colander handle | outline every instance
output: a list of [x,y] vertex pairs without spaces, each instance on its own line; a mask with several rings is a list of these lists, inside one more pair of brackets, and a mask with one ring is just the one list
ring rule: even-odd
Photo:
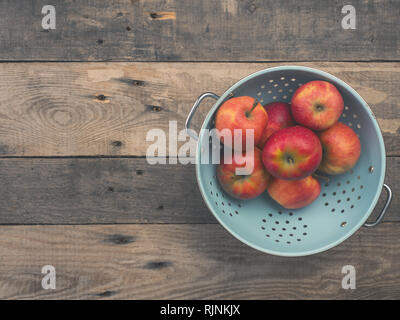
[[198,136],[194,131],[190,129],[190,124],[193,117],[197,109],[202,101],[203,100],[208,97],[214,98],[216,100],[220,99],[218,98],[220,97],[215,94],[210,92],[206,92],[199,96],[195,102],[186,120],[185,124],[185,128],[189,136],[196,140],[197,141],[198,140]]
[[380,223],[386,213],[388,208],[389,208],[392,198],[392,192],[389,186],[385,184],[384,185],[385,189],[386,188],[388,195],[385,205],[376,220],[372,223],[365,223],[364,226],[369,228],[374,227]]

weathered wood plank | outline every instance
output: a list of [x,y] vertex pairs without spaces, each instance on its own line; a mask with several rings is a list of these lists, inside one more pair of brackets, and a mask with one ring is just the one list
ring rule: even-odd
[[356,30],[344,30],[340,24],[344,16],[342,9],[347,3],[342,1],[294,0],[241,1],[237,0],[207,1],[117,0],[112,2],[102,1],[70,1],[52,0],[57,13],[56,30],[43,30],[41,9],[47,2],[43,0],[26,2],[8,0],[0,2],[0,59],[4,61],[31,60],[97,61],[101,60],[170,61],[255,61],[344,60],[348,61],[371,60],[399,60],[399,24],[400,5],[397,0],[354,0],[350,3],[356,8],[357,19]]
[[[199,192],[195,175],[194,165],[149,165],[145,159],[39,159],[17,159],[0,159],[0,180],[2,184],[0,195],[0,224],[85,224],[108,223],[218,223],[206,207]],[[400,194],[400,187],[398,183],[400,171],[400,157],[387,159],[387,167],[386,183],[392,187],[395,195]],[[385,221],[400,221],[400,199],[396,195]],[[383,194],[376,211],[382,208],[385,196]]]
[[[297,258],[283,258],[262,253],[248,247],[232,237],[218,225],[146,225],[62,226],[0,226],[0,275],[0,299],[188,299],[348,299],[400,299],[400,270],[397,265],[400,258],[400,243],[398,239],[400,223],[386,223],[374,229],[363,228],[339,246],[317,255]],[[41,286],[41,267],[51,264],[56,268],[56,290],[43,290]],[[342,272],[343,265],[353,265],[356,269],[356,290],[343,290],[341,285],[343,276]]]
[[[143,156],[151,142],[146,142],[146,134],[150,129],[159,128],[168,134],[168,122],[174,120],[178,122],[178,130],[183,129],[185,119],[194,101],[202,92],[211,91],[221,94],[240,79],[256,71],[279,65],[274,63],[130,63],[2,63],[0,67],[0,156],[66,156],[89,155],[128,155]],[[302,63],[300,64],[321,69],[331,73],[349,83],[367,100],[377,117],[384,135],[388,155],[400,155],[400,92],[397,87],[400,82],[400,63],[320,63]],[[203,104],[194,118],[194,127],[198,129],[212,102],[208,101]]]

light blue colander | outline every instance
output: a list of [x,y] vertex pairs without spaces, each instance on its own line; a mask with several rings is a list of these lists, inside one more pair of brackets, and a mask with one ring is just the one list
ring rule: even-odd
[[[244,78],[235,84],[220,97],[212,93],[204,93],[197,99],[186,121],[186,128],[189,134],[198,141],[196,160],[196,174],[200,190],[205,202],[218,221],[235,237],[254,248],[267,253],[284,256],[300,256],[313,254],[326,250],[339,244],[358,230],[361,226],[372,227],[380,222],[390,204],[392,196],[390,188],[384,184],[385,166],[386,161],[384,144],[381,132],[373,114],[367,104],[356,91],[344,82],[329,74],[312,68],[293,66],[285,66],[262,70]],[[342,94],[345,104],[345,109],[340,120],[354,129],[361,141],[362,151],[357,165],[349,172],[336,176],[329,176],[329,182],[321,181],[322,190],[318,200],[303,209],[289,210],[284,208],[271,199],[267,192],[252,200],[243,201],[232,198],[221,188],[216,177],[216,164],[200,164],[202,148],[208,148],[211,157],[211,146],[208,135],[201,131],[199,137],[189,128],[191,120],[203,98],[211,97],[217,100],[205,119],[201,129],[214,129],[214,117],[219,106],[231,96],[251,96],[258,99],[263,104],[279,101],[289,102],[295,90],[301,85],[312,80],[325,80],[335,85]],[[383,185],[388,190],[387,202],[374,223],[365,223],[378,201]]]

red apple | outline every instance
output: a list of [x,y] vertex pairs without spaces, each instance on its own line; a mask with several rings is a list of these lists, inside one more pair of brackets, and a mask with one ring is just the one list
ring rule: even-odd
[[358,160],[361,152],[361,143],[356,133],[348,126],[340,122],[338,122],[328,129],[318,134],[323,148],[323,158],[319,170],[324,173],[334,175],[344,173],[354,167]]
[[225,145],[230,147],[234,147],[233,138],[241,134],[242,146],[242,150],[246,150],[246,129],[251,129],[254,133],[254,145],[258,144],[261,138],[263,132],[268,122],[268,117],[267,113],[261,104],[254,98],[247,96],[238,97],[232,98],[223,103],[216,114],[215,123],[216,128],[220,134],[223,129],[228,129],[232,137],[229,141],[225,141],[223,135],[220,135],[221,140]]
[[268,116],[268,124],[264,130],[262,137],[258,145],[261,149],[264,147],[265,143],[270,136],[275,132],[281,129],[291,126],[295,125],[295,122],[291,114],[289,104],[282,102],[275,102],[264,106],[267,112]]
[[294,180],[302,179],[311,174],[317,169],[320,164],[322,156],[322,148],[318,136],[309,129],[299,126],[295,126],[282,129],[272,134],[265,144],[262,155],[263,162],[267,170],[274,176],[281,179]]
[[[223,189],[231,196],[240,199],[249,199],[254,198],[264,192],[267,186],[270,176],[263,166],[261,156],[261,149],[255,148],[251,158],[250,152],[243,153],[243,157],[245,157],[245,162],[242,164],[238,164],[234,156],[232,160],[232,164],[223,163],[218,165],[217,174],[218,179]],[[249,161],[253,161],[254,164],[252,172],[248,175],[237,175],[236,168],[244,168]]]
[[328,82],[324,81],[311,81],[298,88],[294,94],[291,101],[291,109],[293,117],[297,123],[317,131],[324,130],[328,128],[337,122],[343,111],[344,105],[343,99],[340,93],[335,86]]
[[320,182],[311,176],[309,176],[303,179],[294,181],[283,180],[275,178],[272,178],[268,186],[267,190],[272,199],[273,199],[277,202],[282,206],[288,209],[296,209],[304,207],[310,204],[317,199],[320,193],[321,189]]

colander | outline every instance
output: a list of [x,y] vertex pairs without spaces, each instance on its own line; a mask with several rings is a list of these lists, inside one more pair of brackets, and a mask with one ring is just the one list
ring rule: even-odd
[[[260,71],[250,75],[236,83],[221,96],[208,92],[201,95],[194,104],[186,120],[186,128],[189,135],[198,141],[196,157],[196,174],[199,188],[205,202],[218,221],[235,237],[251,247],[270,254],[285,256],[303,256],[321,252],[338,245],[358,230],[361,226],[374,227],[381,221],[391,202],[392,192],[384,182],[386,157],[382,135],[374,115],[367,104],[358,93],[343,81],[325,72],[311,68],[298,66],[281,66]],[[201,130],[198,136],[190,127],[191,120],[202,100],[209,97],[217,100],[203,122],[202,129],[211,129],[215,127],[214,118],[218,107],[231,96],[250,96],[256,98],[263,104],[279,101],[289,102],[295,90],[303,84],[313,80],[325,80],[335,85],[343,96],[345,107],[340,121],[353,128],[360,138],[362,149],[361,155],[355,167],[347,173],[335,176],[329,176],[329,181],[320,180],[322,189],[319,198],[309,206],[294,210],[285,209],[269,197],[267,191],[255,199],[243,201],[231,197],[221,188],[216,176],[216,165],[211,162],[211,152],[212,146],[208,134]],[[387,191],[386,203],[374,222],[365,223],[378,201],[383,185]],[[201,155],[205,148],[209,148],[210,159],[209,164],[201,163]]]

